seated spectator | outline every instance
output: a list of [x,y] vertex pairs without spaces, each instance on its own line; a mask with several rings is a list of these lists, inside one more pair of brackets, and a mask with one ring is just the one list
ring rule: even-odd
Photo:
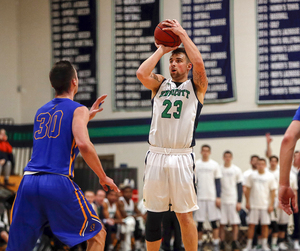
[[0,174],[2,173],[2,169],[4,166],[4,185],[7,186],[11,186],[15,185],[13,183],[9,183],[9,177],[11,173],[13,164],[14,164],[13,156],[12,151],[12,147],[7,140],[6,130],[4,129],[0,129]]
[[118,228],[117,224],[123,223],[121,215],[117,207],[118,197],[117,193],[113,190],[109,190],[107,193],[103,203],[103,213],[104,217],[103,222],[105,226],[107,234],[106,237],[106,241],[104,250],[112,250],[115,242]]
[[132,185],[124,182],[120,187],[123,196],[120,197],[118,203],[118,208],[121,214],[124,223],[121,227],[121,245],[122,251],[127,251],[132,250],[131,245],[131,237],[133,233],[135,240],[135,250],[141,249],[141,244],[140,240],[142,236],[141,235],[142,231],[139,226],[139,221],[135,219],[141,216],[141,213],[137,207],[137,204],[132,200],[133,190]]
[[92,206],[96,213],[98,213],[97,211],[97,207],[95,203],[94,204],[95,200],[95,196],[96,198],[94,191],[90,190],[86,190],[84,194],[84,195],[87,200]]

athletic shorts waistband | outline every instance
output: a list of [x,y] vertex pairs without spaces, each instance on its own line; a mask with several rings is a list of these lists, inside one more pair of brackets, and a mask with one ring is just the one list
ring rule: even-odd
[[154,153],[169,154],[186,154],[191,153],[193,152],[193,148],[184,148],[180,149],[166,148],[151,146],[150,144],[149,149],[150,151]]

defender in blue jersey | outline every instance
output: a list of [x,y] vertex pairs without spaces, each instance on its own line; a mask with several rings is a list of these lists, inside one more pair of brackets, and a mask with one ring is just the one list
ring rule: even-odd
[[[292,206],[294,210],[296,206],[295,194],[293,190],[290,186],[290,172],[292,164],[292,160],[294,166],[300,169],[300,154],[294,155],[295,146],[300,137],[300,105],[294,116],[293,120],[290,124],[285,133],[281,144],[280,153],[280,173],[279,184],[278,197],[279,203],[283,210],[289,215],[293,213]],[[293,156],[295,156],[294,162]]]
[[106,191],[108,185],[112,190],[119,191],[113,180],[106,176],[94,147],[89,138],[87,124],[96,114],[102,110],[99,106],[107,96],[105,94],[95,102],[90,111],[86,107],[72,101],[78,89],[78,82],[77,73],[73,66],[67,61],[60,61],[54,65],[49,75],[52,86],[56,93],[55,98],[40,108],[35,115],[33,138],[33,151],[31,159],[25,168],[24,176],[19,187],[13,207],[8,246],[6,250],[11,251],[32,251],[45,226],[49,225],[55,236],[70,247],[87,240],[88,244],[87,251],[104,249],[106,233],[97,215],[90,204],[84,196],[81,190],[72,179],[74,175],[74,162],[79,150],[86,162],[93,170],[99,178],[100,183]]

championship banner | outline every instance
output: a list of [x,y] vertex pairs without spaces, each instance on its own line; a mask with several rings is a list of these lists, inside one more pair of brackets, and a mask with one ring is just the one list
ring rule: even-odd
[[79,85],[78,92],[75,96],[74,100],[90,108],[97,98],[97,76],[96,49],[97,45],[96,36],[97,35],[96,28],[97,21],[96,14],[97,9],[96,0],[68,0],[51,0],[51,14],[52,36],[52,50],[54,63],[60,60],[68,60],[74,65],[78,73]]
[[300,103],[300,10],[300,0],[257,0],[257,19],[258,53],[258,72],[257,101],[259,104],[278,103]]
[[[136,72],[142,62],[145,60],[157,49],[154,43],[154,32],[155,28],[159,22],[159,0],[135,0],[131,1],[125,0],[115,0],[114,9],[115,28],[114,32],[115,42],[115,57],[114,64],[115,68],[114,79],[114,91],[115,95],[114,100],[114,108],[118,110],[133,110],[151,107],[151,91],[145,88],[136,76]],[[160,65],[158,64],[155,69],[155,72],[160,73]]]
[[215,103],[235,101],[236,99],[234,65],[233,40],[230,39],[233,38],[233,31],[230,26],[231,22],[231,0],[181,0],[182,16],[182,25],[201,53],[205,66],[208,79],[208,88],[205,97],[205,103]]

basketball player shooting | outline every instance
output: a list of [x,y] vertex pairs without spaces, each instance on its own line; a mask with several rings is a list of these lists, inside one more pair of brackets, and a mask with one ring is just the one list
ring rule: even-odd
[[[197,251],[197,230],[193,218],[192,212],[198,209],[197,200],[193,179],[194,159],[193,147],[195,143],[195,133],[208,84],[203,60],[199,51],[177,20],[167,19],[161,23],[166,26],[162,31],[170,31],[179,37],[183,44],[184,48],[172,47],[167,47],[162,44],[157,45],[157,50],[147,59],[142,63],[137,71],[137,76],[144,86],[152,91],[153,110],[149,139],[150,146],[146,156],[145,165],[145,177],[143,195],[144,204],[148,211],[146,226],[146,242],[148,251],[159,251],[161,240],[160,226],[161,227],[162,212],[168,211],[171,204],[171,210],[175,212],[180,224],[184,246],[186,251]],[[163,76],[152,72],[163,55],[172,51],[169,61],[169,70],[171,78],[167,79]],[[188,80],[188,73],[193,68],[193,78]]]

